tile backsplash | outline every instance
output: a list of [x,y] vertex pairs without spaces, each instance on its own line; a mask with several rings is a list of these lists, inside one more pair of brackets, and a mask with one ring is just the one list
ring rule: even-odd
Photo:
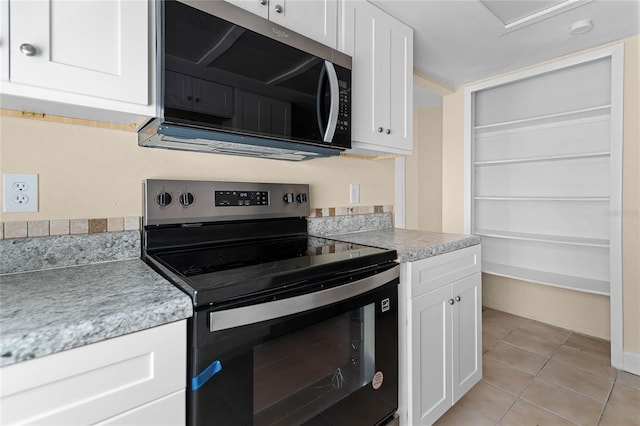
[[17,221],[0,223],[0,239],[6,239],[53,236],[85,234],[94,234],[108,232],[115,232],[140,230],[141,217],[118,217],[116,218],[76,219],[66,219],[31,221]]

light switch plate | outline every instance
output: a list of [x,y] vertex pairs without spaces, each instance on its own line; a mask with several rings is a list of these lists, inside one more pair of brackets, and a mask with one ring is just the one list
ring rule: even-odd
[[38,174],[3,174],[3,212],[7,213],[26,212],[38,212]]

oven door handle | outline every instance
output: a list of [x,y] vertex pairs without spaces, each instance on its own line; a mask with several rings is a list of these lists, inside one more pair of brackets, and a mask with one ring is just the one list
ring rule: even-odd
[[211,332],[218,331],[274,319],[318,308],[349,299],[380,287],[399,277],[399,265],[380,273],[348,284],[298,296],[265,303],[209,313],[209,328]]

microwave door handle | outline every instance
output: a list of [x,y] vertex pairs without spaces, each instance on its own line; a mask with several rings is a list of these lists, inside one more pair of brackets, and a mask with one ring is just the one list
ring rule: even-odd
[[329,80],[329,85],[331,96],[329,116],[326,129],[323,140],[324,142],[331,143],[333,139],[337,126],[339,107],[339,85],[336,71],[333,64],[329,61],[325,61],[325,67]]
[[324,88],[327,76],[326,66],[323,66],[321,70],[318,82],[316,97],[316,113],[318,128],[321,136],[324,140],[325,133],[324,120],[323,116],[325,103],[324,98]]

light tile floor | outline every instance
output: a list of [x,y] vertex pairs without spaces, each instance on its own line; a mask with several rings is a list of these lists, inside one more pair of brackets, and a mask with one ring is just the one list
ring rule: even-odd
[[614,426],[640,425],[640,376],[617,370],[610,366],[609,343],[532,320],[485,308],[483,312],[483,379],[438,421],[436,425],[474,426],[493,425],[609,425]]

